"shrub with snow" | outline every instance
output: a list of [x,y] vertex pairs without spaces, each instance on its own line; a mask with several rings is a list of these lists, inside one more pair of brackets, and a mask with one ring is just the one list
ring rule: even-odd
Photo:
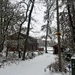
[[[47,66],[47,67],[49,70],[50,71],[55,72],[59,72],[59,65],[58,58],[55,62]],[[67,69],[66,68],[65,63],[62,59],[61,63],[62,62],[61,64],[62,68],[61,70],[63,70],[61,71],[67,73]]]

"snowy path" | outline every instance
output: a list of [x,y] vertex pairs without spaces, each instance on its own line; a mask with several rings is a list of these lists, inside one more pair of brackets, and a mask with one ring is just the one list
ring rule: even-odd
[[[0,75],[53,75],[48,73],[48,72],[44,72],[44,68],[46,68],[48,64],[49,65],[50,63],[54,62],[54,58],[56,57],[53,54],[43,54],[43,55],[40,55],[32,59],[29,60],[26,60],[26,61],[20,61],[18,65],[15,64],[13,64],[9,66],[6,66],[3,68],[0,69]],[[47,73],[48,73],[48,74]]]

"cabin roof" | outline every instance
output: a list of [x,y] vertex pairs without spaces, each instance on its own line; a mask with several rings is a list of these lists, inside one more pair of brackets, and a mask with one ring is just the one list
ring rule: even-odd
[[[13,33],[13,34],[8,36],[7,40],[17,40],[18,38],[18,31],[17,33]],[[37,42],[37,39],[33,37],[29,36],[28,37],[28,42],[32,42],[30,43],[34,42]],[[20,39],[26,39],[26,34],[20,33]]]

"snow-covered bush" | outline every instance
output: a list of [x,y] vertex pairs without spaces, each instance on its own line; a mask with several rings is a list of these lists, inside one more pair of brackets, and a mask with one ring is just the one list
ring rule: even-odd
[[26,52],[26,57],[25,55],[26,59],[31,59],[35,57],[36,56],[34,52]]
[[[57,58],[56,61],[53,63],[49,65],[48,65],[47,69],[48,67],[49,71],[55,72],[59,72],[59,63]],[[67,73],[67,71],[66,66],[64,61],[62,59],[61,63],[61,67],[62,67],[61,71]]]
[[41,55],[45,52],[42,51],[38,51],[38,55]]
[[73,54],[71,49],[71,51],[67,49],[68,50],[65,50],[62,54],[63,58],[67,61],[71,61],[71,58]]

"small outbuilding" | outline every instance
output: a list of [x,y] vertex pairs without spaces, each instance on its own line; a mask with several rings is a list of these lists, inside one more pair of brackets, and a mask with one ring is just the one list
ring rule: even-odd
[[58,45],[57,44],[52,46],[54,50],[53,53],[54,54],[58,54]]

